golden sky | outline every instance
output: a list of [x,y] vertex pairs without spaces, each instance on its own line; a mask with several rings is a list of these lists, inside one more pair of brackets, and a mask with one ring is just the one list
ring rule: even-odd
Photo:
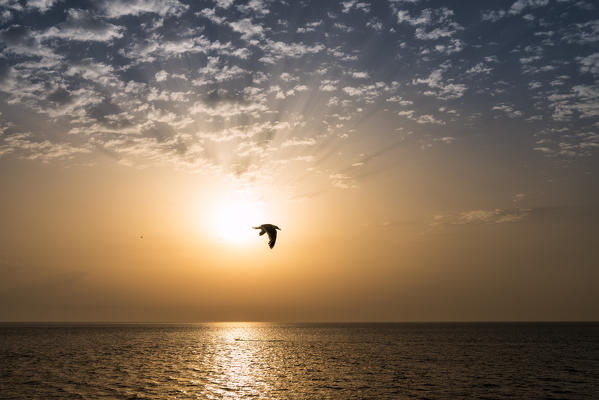
[[[104,0],[89,8],[67,2],[6,2],[0,9],[0,321],[436,321],[597,320],[599,316],[599,217],[598,96],[597,9],[584,3],[510,1],[466,6],[463,2],[298,2],[292,7],[277,1],[166,1],[157,9],[155,2]],[[282,228],[272,251],[252,227],[267,222]]]

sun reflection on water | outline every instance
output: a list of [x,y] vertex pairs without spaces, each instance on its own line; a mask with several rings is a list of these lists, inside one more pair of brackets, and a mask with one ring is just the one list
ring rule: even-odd
[[208,368],[208,381],[205,387],[209,398],[217,399],[224,398],[233,399],[251,397],[258,397],[262,394],[269,392],[271,388],[268,383],[272,369],[261,353],[262,348],[268,340],[264,330],[265,324],[255,323],[220,323],[211,325],[214,329],[215,340],[219,342],[218,351],[209,354],[205,362],[204,368]]

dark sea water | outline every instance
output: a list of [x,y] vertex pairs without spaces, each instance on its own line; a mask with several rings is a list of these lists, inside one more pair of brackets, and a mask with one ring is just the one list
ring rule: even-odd
[[177,398],[222,399],[260,398],[277,399],[445,399],[468,398],[509,399],[599,399],[599,324],[555,323],[453,324],[238,324],[169,325],[0,325],[0,399],[101,398],[126,398],[173,399]]

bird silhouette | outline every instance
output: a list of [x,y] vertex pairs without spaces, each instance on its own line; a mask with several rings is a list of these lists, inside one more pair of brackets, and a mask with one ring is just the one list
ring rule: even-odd
[[259,236],[263,235],[264,233],[268,233],[269,240],[268,244],[271,249],[274,247],[276,241],[277,235],[277,230],[281,230],[278,226],[270,224],[263,224],[257,227],[252,227],[255,229],[260,229]]

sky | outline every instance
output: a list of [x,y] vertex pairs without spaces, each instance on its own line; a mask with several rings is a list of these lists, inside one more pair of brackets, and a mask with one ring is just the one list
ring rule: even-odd
[[[254,321],[496,321],[599,320],[599,183],[599,6],[591,0],[441,1],[430,0],[324,1],[254,0],[175,1],[139,0],[0,0],[0,321],[122,321],[145,322]],[[272,222],[282,228],[272,251],[251,226]]]

